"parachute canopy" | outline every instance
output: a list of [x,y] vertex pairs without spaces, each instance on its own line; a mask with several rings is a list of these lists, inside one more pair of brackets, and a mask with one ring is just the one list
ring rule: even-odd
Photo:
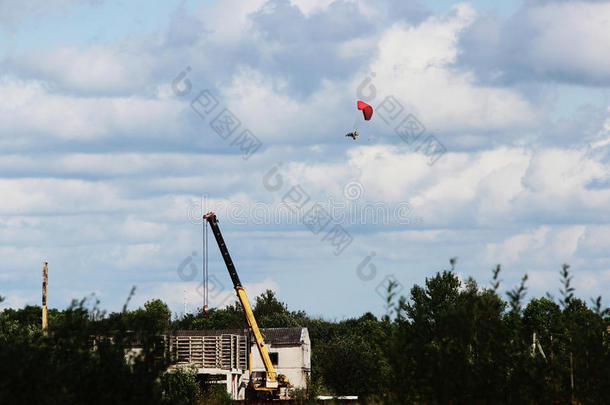
[[358,100],[357,103],[357,108],[363,112],[364,119],[368,121],[369,120],[370,120],[373,114],[373,108],[368,104],[362,101]]

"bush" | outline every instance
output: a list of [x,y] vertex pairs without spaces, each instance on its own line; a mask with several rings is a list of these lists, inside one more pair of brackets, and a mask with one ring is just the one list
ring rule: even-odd
[[200,404],[211,405],[228,405],[232,404],[232,400],[229,393],[228,393],[224,384],[217,384],[214,383],[207,385],[205,393],[203,396],[203,400]]
[[171,372],[165,373],[162,378],[163,398],[165,403],[175,405],[192,405],[197,404],[201,396],[201,391],[197,380],[196,371],[180,367]]

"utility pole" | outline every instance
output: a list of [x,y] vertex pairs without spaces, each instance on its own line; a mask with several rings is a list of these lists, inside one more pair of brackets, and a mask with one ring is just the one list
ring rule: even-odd
[[577,402],[575,402],[574,391],[574,380],[573,359],[573,354],[571,346],[572,344],[572,338],[570,335],[569,339],[570,345],[570,378],[571,398],[571,403],[573,404]]
[[47,299],[48,277],[48,263],[43,261],[43,270],[42,293],[42,330],[44,335],[48,335],[48,320]]

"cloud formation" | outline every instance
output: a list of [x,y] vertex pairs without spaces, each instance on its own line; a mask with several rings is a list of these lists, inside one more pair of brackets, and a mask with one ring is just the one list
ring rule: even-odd
[[546,81],[606,87],[610,84],[610,39],[607,34],[610,27],[610,3],[603,1],[535,1],[524,3],[521,9],[511,17],[504,18],[493,15],[482,16],[469,27],[461,39],[462,54],[459,59],[462,65],[475,70],[479,78],[486,82],[499,83]]
[[[204,3],[192,11],[181,5],[155,32],[129,32],[116,43],[52,47],[38,54],[13,48],[0,56],[0,222],[1,294],[9,297],[4,306],[38,302],[40,262],[51,262],[51,306],[61,306],[94,290],[111,310],[120,308],[132,285],[138,284],[138,303],[157,296],[170,302],[175,313],[182,310],[183,289],[192,285],[179,278],[178,266],[194,252],[201,258],[201,224],[191,221],[205,210],[201,201],[224,212],[221,223],[232,254],[252,297],[265,288],[276,288],[291,307],[336,317],[355,315],[354,311],[384,311],[375,287],[390,273],[407,287],[446,266],[448,257],[459,256],[459,271],[485,280],[492,265],[504,263],[507,288],[526,272],[531,273],[532,293],[543,293],[563,262],[572,262],[582,295],[595,294],[610,283],[608,247],[610,188],[610,118],[608,107],[590,104],[554,117],[558,82],[607,88],[605,19],[608,4],[589,2],[528,2],[510,18],[486,15],[465,2],[442,14],[434,14],[419,2],[295,1],[233,1]],[[337,257],[329,243],[300,223],[257,221],[256,214],[278,211],[287,193],[297,185],[308,194],[310,203],[390,208],[409,207],[408,222],[340,221],[354,239],[350,247]],[[423,152],[406,143],[394,132],[398,122],[384,118],[383,100],[392,96],[446,146],[447,151],[433,166]],[[359,88],[366,79],[376,113],[358,142],[346,142],[344,134],[353,129]],[[224,140],[211,128],[210,121],[225,107],[241,121],[239,132]],[[248,129],[262,141],[262,147],[246,161],[234,141],[241,130]],[[220,103],[212,116],[201,117],[190,104],[206,88]],[[4,15],[44,17],[50,11],[27,3],[19,7],[0,2]],[[359,279],[355,268],[373,251],[380,278],[369,282]],[[171,86],[182,71],[191,87],[189,94],[178,95]],[[277,191],[266,186],[265,179],[276,165],[283,182]],[[211,248],[212,269],[219,279],[226,279],[222,263]],[[337,302],[309,299],[315,290]],[[54,2],[54,10],[67,10],[73,2]],[[345,193],[348,183],[358,188],[356,197]],[[348,287],[342,292],[333,287],[341,280]]]

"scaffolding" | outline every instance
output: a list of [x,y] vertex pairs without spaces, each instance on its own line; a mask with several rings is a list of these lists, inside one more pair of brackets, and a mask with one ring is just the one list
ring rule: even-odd
[[217,336],[172,336],[172,345],[177,361],[177,365],[182,365],[195,366],[200,369],[243,370],[247,370],[247,345],[246,338],[242,336],[230,334],[224,334]]

